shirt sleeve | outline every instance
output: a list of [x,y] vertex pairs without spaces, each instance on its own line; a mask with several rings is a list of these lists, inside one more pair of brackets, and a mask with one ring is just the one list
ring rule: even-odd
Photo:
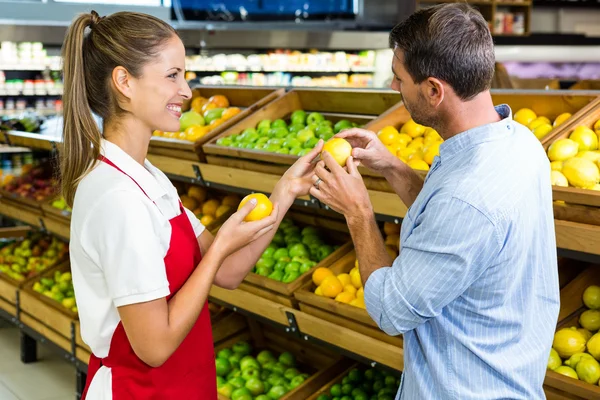
[[449,198],[436,201],[432,199],[425,210],[418,216],[414,227],[402,244],[402,250],[391,267],[384,267],[372,273],[365,285],[365,302],[368,313],[383,331],[390,335],[397,335],[411,330],[440,314],[444,307],[463,293],[488,267],[500,250],[500,246],[495,226],[487,217],[474,207],[456,198]]
[[81,234],[81,241],[84,251],[99,265],[106,283],[108,292],[116,307],[150,301],[165,297],[170,293],[164,260],[165,252],[160,235],[170,234],[169,228],[159,220],[151,207],[156,206],[141,194],[125,191],[113,191],[103,195],[89,212],[84,231]]
[[193,214],[193,212],[188,209],[184,207],[184,209],[193,228],[195,236],[198,237],[202,234],[205,229],[205,228],[200,222],[197,217]]

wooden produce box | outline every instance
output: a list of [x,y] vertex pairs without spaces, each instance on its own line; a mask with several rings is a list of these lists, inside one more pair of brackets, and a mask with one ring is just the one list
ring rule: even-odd
[[600,91],[600,80],[581,80],[572,85],[569,89],[570,90],[589,90]]
[[[568,138],[569,136],[577,126],[584,126],[594,130],[593,126],[600,118],[600,98],[593,103],[593,108],[587,108],[587,112],[577,118],[574,122],[569,125],[564,127],[560,126],[554,134],[548,136],[542,140],[542,145],[546,151],[558,139]],[[595,207],[600,207],[600,191],[570,187],[565,187],[553,186],[553,199],[565,201],[569,206],[573,205],[577,205]],[[577,222],[577,219],[568,219],[573,221]],[[592,218],[592,223],[597,219]],[[597,211],[591,214],[597,214]]]
[[[316,295],[314,291],[316,287],[312,280],[309,280],[298,290],[293,294],[299,302],[299,309],[304,312],[363,334],[393,345],[402,347],[403,341],[401,336],[393,337],[388,335],[379,329],[377,325],[368,314],[366,310],[322,296]],[[343,273],[347,273],[354,267],[356,258],[356,251],[352,250],[334,263],[328,268],[336,275]]]
[[224,307],[210,303],[209,304],[210,316],[212,327],[213,342],[216,344],[231,337],[248,328],[248,323],[246,318]]
[[23,202],[12,197],[4,197],[0,196],[0,214],[12,219],[20,221],[35,227],[40,227],[40,220],[42,216],[42,211],[40,206],[32,207],[24,202]]
[[[231,107],[238,107],[242,109],[240,113],[209,132],[205,136],[194,142],[183,140],[158,137],[152,137],[149,148],[149,153],[154,154],[195,161],[207,162],[202,147],[203,145],[248,116],[260,108],[271,102],[284,94],[284,89],[249,87],[206,86],[195,88],[192,93],[194,98],[201,96],[207,98],[217,95],[223,95],[228,98]],[[182,111],[188,111],[190,108],[191,100],[183,105]]]
[[558,79],[538,78],[526,79],[528,78],[520,78],[510,77],[513,84],[513,89],[528,90],[560,90],[560,82]]
[[348,367],[343,370],[340,374],[336,376],[330,381],[309,397],[307,400],[317,400],[319,396],[324,395],[329,395],[331,387],[336,384],[341,383],[344,377],[348,375],[351,370],[359,367],[359,363],[349,363]]
[[312,274],[314,270],[320,267],[329,267],[352,249],[352,243],[345,222],[317,217],[307,214],[292,212],[285,217],[291,219],[296,223],[302,226],[315,226],[327,234],[322,236],[327,242],[333,245],[340,245],[340,247],[312,268],[290,283],[284,283],[250,272],[239,287],[239,289],[243,290],[291,308],[297,308],[298,304],[293,294],[297,290],[312,279]]
[[[561,306],[558,319],[557,329],[566,328],[573,326],[579,327],[579,316],[587,309],[583,303],[582,296],[585,289],[591,285],[600,285],[600,265],[594,265],[589,267],[582,272],[573,280],[561,290],[560,295]],[[600,399],[600,387],[562,375],[548,369],[544,383],[544,389],[548,399],[554,399],[558,400],[569,399]]]
[[[78,319],[78,315],[70,310],[64,307],[56,301],[34,291],[32,288],[37,279],[28,282],[20,293],[20,299],[21,321],[33,329],[42,334],[61,347],[68,351],[72,351],[71,343],[74,332],[74,324]],[[39,276],[39,278],[53,276],[55,271],[65,272],[70,270],[70,266],[67,262],[56,267],[49,269]]]
[[357,91],[322,89],[295,89],[265,106],[240,122],[209,141],[204,147],[208,163],[218,165],[280,175],[292,164],[297,160],[298,156],[272,153],[260,150],[235,148],[216,145],[217,139],[235,134],[239,134],[247,128],[255,128],[259,122],[266,119],[270,120],[283,119],[289,122],[290,115],[297,110],[303,110],[307,112],[319,112],[327,119],[334,123],[340,120],[345,119],[362,125],[369,122],[401,100],[401,96],[397,93],[380,90]]
[[[250,328],[229,339],[218,344],[215,349],[215,353],[225,348],[230,348],[239,341],[245,341],[251,344],[253,348],[252,355],[254,356],[262,350],[269,350],[277,355],[284,352],[289,352],[294,355],[298,364],[297,369],[303,373],[311,374],[304,383],[284,395],[280,400],[305,400],[345,369],[346,363],[342,357],[330,351],[289,335],[283,333],[269,326],[260,324],[254,321],[250,321]],[[219,393],[218,400],[229,400]]]

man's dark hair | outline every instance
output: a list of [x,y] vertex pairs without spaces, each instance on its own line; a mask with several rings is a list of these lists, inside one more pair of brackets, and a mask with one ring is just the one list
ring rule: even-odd
[[490,88],[494,72],[495,59],[493,42],[487,22],[477,10],[467,4],[461,3],[445,4],[419,10],[404,21],[394,27],[390,34],[390,48],[398,47],[404,53],[404,66],[413,79],[415,83],[421,83],[429,77],[434,77],[448,83],[462,100],[470,100],[478,94]]

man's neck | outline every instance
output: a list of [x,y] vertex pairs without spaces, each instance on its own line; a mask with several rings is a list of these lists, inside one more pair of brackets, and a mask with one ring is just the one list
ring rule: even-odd
[[501,118],[496,111],[489,91],[481,93],[471,100],[464,102],[457,98],[454,101],[447,110],[442,121],[442,126],[439,127],[438,131],[445,141],[446,140],[461,133],[477,127],[500,121]]

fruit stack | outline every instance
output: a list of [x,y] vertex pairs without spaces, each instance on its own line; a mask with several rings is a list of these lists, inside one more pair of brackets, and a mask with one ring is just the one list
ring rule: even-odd
[[20,281],[26,280],[66,259],[68,252],[68,245],[60,241],[53,237],[39,233],[34,233],[24,240],[12,243],[4,247],[0,251],[0,272],[15,280]]
[[586,189],[596,190],[600,190],[600,153],[599,148],[600,126],[600,119],[593,126],[594,130],[584,126],[577,126],[568,137],[554,141],[548,149],[548,156],[551,162],[551,177],[553,185],[566,187],[569,186]]
[[336,275],[328,268],[317,268],[314,272],[312,278],[313,282],[317,287],[314,292],[317,295],[334,299],[339,302],[361,308],[366,309],[364,301],[364,291],[360,274],[358,267],[358,260],[356,260],[354,268],[348,273],[343,273]]
[[434,129],[417,124],[412,118],[401,127],[399,132],[394,126],[386,126],[377,133],[378,137],[391,153],[414,169],[423,170],[427,171],[432,164],[435,156],[439,155],[439,147],[443,140],[439,134]]
[[74,290],[72,280],[71,272],[65,272],[55,271],[53,277],[45,277],[34,283],[33,290],[45,296],[54,300],[67,309],[68,309],[75,313],[78,312],[76,304]]
[[63,211],[72,212],[72,211],[71,207],[68,206],[65,199],[61,195],[61,197],[55,200],[51,203],[51,206],[58,209]]
[[49,197],[53,196],[57,192],[58,182],[53,175],[50,168],[39,166],[33,168],[30,172],[22,176],[9,181],[2,189],[15,195],[40,202],[47,201]]
[[560,374],[595,385],[599,384],[600,376],[600,331],[600,290],[600,286],[590,286],[583,292],[583,302],[588,309],[581,314],[579,320],[580,328],[574,327],[560,329],[555,334],[553,344],[548,363],[548,368]]
[[287,154],[297,156],[302,156],[308,153],[318,143],[319,139],[327,141],[342,130],[358,126],[357,124],[346,120],[341,120],[335,123],[326,119],[321,113],[315,112],[308,114],[302,110],[297,110],[292,113],[288,124],[284,119],[270,120],[263,120],[254,128],[248,128],[240,134],[235,134],[217,139],[216,145],[239,148],[260,150],[280,154]]
[[190,185],[187,189],[183,188],[180,192],[180,198],[183,206],[192,211],[195,215],[205,227],[209,226],[217,219],[237,207],[240,201],[239,197],[235,195],[217,196],[209,196],[209,193],[202,187]]
[[237,107],[231,107],[228,99],[222,95],[216,95],[207,99],[200,96],[193,99],[191,103],[191,110],[183,113],[180,119],[180,132],[170,132],[154,131],[154,136],[186,140],[194,142],[204,136],[217,127],[240,113],[241,109]]
[[552,122],[546,116],[538,116],[533,110],[526,108],[522,108],[515,113],[513,119],[517,122],[529,128],[538,139],[542,139],[544,137],[555,128],[562,124],[571,117],[571,113],[565,113],[561,114]]
[[297,363],[293,354],[286,352],[277,355],[268,350],[264,350],[253,356],[253,349],[249,343],[241,341],[231,347],[219,351],[216,356],[217,390],[219,394],[233,400],[276,400],[281,398],[287,393],[304,383],[305,380],[309,378],[309,374],[303,373],[297,369]]
[[392,223],[385,222],[383,228],[385,236],[385,242],[386,248],[390,256],[395,259],[399,254],[400,233],[401,225]]
[[322,238],[317,228],[313,226],[307,226],[302,229],[289,219],[284,219],[269,246],[264,252],[253,270],[256,274],[285,283],[291,283],[334,252],[336,247],[326,243]]
[[315,400],[393,400],[398,390],[400,383],[399,379],[387,372],[374,369],[363,370],[363,369],[354,368],[338,383],[332,385],[329,389],[329,393],[324,393],[318,396]]

